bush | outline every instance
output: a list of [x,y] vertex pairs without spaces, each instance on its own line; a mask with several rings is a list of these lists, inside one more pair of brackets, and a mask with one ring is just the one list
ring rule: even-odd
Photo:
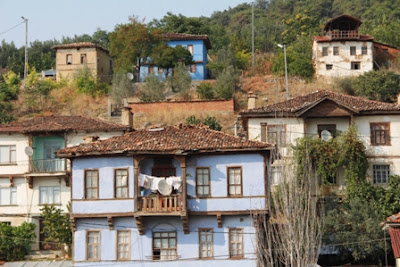
[[213,86],[209,83],[205,82],[202,82],[201,84],[197,86],[196,90],[198,94],[201,99],[213,99],[215,94]]
[[231,66],[227,66],[217,78],[217,83],[216,92],[219,98],[228,99],[232,98],[234,92],[236,87],[236,85],[239,79],[236,70]]
[[183,63],[178,63],[174,69],[174,71],[173,75],[168,77],[167,81],[172,90],[172,92],[178,92],[182,94],[186,94],[184,93],[190,88],[192,80],[187,68]]
[[165,99],[164,94],[165,87],[165,83],[158,78],[157,76],[153,75],[149,75],[145,77],[143,86],[139,93],[140,97],[140,100],[144,102],[149,102],[160,101]]
[[190,124],[195,125],[202,123],[205,125],[209,126],[210,128],[211,129],[219,131],[223,128],[222,127],[218,122],[217,119],[213,116],[214,117],[207,116],[203,122],[201,122],[201,120],[196,118],[193,114],[186,119],[186,124]]
[[24,222],[21,226],[10,226],[0,222],[0,257],[4,257],[6,261],[22,260],[26,254],[31,250],[31,245],[35,240],[36,236],[34,232],[35,224],[31,223]]
[[77,88],[78,92],[90,95],[94,97],[94,96],[101,95],[108,93],[108,85],[104,83],[98,82],[91,71],[87,66],[82,67],[84,68],[78,70],[75,74],[74,77],[74,81],[75,85]]

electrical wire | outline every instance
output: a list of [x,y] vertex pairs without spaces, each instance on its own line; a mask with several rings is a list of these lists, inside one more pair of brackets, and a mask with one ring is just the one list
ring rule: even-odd
[[25,23],[25,21],[22,21],[22,22],[6,30],[2,32],[0,32],[0,35],[2,35],[12,30]]

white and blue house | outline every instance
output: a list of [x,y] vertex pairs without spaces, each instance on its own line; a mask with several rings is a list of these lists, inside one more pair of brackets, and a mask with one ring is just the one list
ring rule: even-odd
[[[182,33],[167,33],[162,35],[162,39],[167,42],[168,46],[174,47],[179,45],[189,50],[193,57],[193,64],[190,65],[188,70],[193,81],[194,80],[204,80],[208,78],[208,71],[206,67],[208,60],[208,49],[211,49],[211,44],[207,35],[184,34]],[[153,65],[149,62],[145,61],[140,68],[140,81],[142,81],[147,75],[152,74],[160,77],[165,78],[166,74],[164,69],[160,68],[155,65]]]
[[72,164],[71,217],[74,231],[73,258],[74,266],[161,266],[248,266],[257,266],[256,226],[253,221],[256,216],[267,212],[268,200],[268,172],[271,144],[243,139],[212,130],[205,126],[177,125],[129,132],[123,135],[56,151],[58,157],[70,159]]

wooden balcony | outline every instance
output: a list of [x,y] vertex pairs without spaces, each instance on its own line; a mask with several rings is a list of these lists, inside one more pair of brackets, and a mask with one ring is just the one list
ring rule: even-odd
[[357,30],[347,30],[343,31],[328,31],[326,34],[327,37],[332,40],[351,39],[359,39],[360,37],[360,36]]
[[143,215],[148,213],[148,215],[155,214],[176,215],[180,215],[183,210],[183,196],[181,195],[161,196],[153,196],[139,197],[138,205],[139,203],[138,211]]

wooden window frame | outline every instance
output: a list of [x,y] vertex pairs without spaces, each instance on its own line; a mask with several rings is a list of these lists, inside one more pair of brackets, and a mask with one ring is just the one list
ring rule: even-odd
[[322,47],[322,55],[323,57],[328,56],[328,47]]
[[335,46],[334,48],[333,46],[333,54],[334,56],[339,55],[339,47]]
[[[235,227],[237,228],[229,228],[229,258],[234,259],[240,259],[244,258],[244,249],[243,244],[244,246],[243,237],[243,228],[239,228]],[[232,240],[232,236],[236,231],[241,231],[237,233],[239,233],[241,238],[240,245],[241,243],[241,253],[239,254],[233,254],[232,247],[233,241],[235,244],[239,244],[239,242],[235,241]]]
[[[15,143],[14,145],[0,145],[0,147],[8,147],[8,161],[6,162],[0,162],[0,165],[5,165],[16,164],[17,162],[16,147]],[[12,157],[12,152],[14,152],[15,156],[15,160],[13,162]]]
[[350,55],[351,55],[355,56],[356,54],[356,49],[357,51],[356,46],[350,46]]
[[[372,173],[373,184],[387,184],[390,176],[390,165],[388,164],[384,164],[384,163],[382,164],[374,164],[372,165],[373,175]],[[377,180],[377,175],[379,171],[381,177],[379,183]],[[382,176],[382,174],[385,174],[385,177]],[[382,167],[385,167],[385,169],[382,169]],[[379,166],[379,170],[378,168]]]
[[[231,166],[227,167],[227,192],[229,197],[242,197],[243,195],[243,171],[242,166]],[[230,169],[240,169],[240,187],[241,193],[239,194],[231,194],[229,188],[230,190],[230,186],[239,186],[239,184],[230,184]]]
[[154,74],[154,66],[152,65],[148,65],[148,74]]
[[[117,230],[116,233],[116,257],[118,261],[126,261],[131,259],[131,231],[129,230]],[[119,245],[127,245],[127,252],[128,256],[125,258],[120,258],[119,255]],[[128,235],[128,242],[126,243],[120,243],[119,240],[119,233],[122,233],[120,232],[127,233]]]
[[83,64],[87,63],[87,54],[86,53],[82,53],[81,55],[80,53],[80,63]]
[[190,69],[190,73],[196,73],[196,64],[190,64],[189,69]]
[[[89,261],[99,261],[101,258],[101,232],[98,230],[87,230],[86,233],[86,260]],[[90,245],[95,246],[97,246],[97,250],[98,252],[96,256],[98,256],[95,258],[90,258],[89,260],[89,255],[88,250],[89,252],[89,247]],[[98,243],[89,243],[89,234],[91,233],[97,233],[98,235]]]
[[[381,122],[375,123],[371,122],[370,125],[370,142],[371,146],[391,146],[391,139],[390,122]],[[382,131],[384,132],[384,136],[385,142],[383,143],[377,143],[376,140],[377,131]],[[379,126],[383,126],[384,128],[383,130],[379,129],[374,129],[374,127],[378,127]]]
[[352,61],[351,64],[351,70],[360,70],[361,68],[361,63],[358,61]]
[[326,64],[326,70],[332,70],[333,68],[333,64]]
[[[196,167],[196,196],[202,198],[210,197],[211,195],[211,171],[209,167]],[[198,180],[198,170],[208,170],[208,185],[204,185],[199,185]],[[208,186],[208,194],[199,194],[198,191],[198,187],[206,187]]]
[[[198,229],[199,247],[199,259],[213,259],[214,257],[214,249],[213,245],[214,241],[214,237],[213,228],[200,228]],[[202,254],[202,250],[201,246],[204,242],[207,246],[207,244],[211,243],[211,245],[210,252],[211,256],[203,257]],[[201,240],[201,237],[202,233],[205,233],[206,237],[207,240],[207,234],[211,234],[211,239],[210,243],[209,241],[202,242]],[[207,251],[208,253],[208,249],[207,247]]]
[[[66,54],[66,65],[72,65],[73,61],[73,57],[72,54]],[[70,61],[69,59],[70,57]]]
[[[99,199],[99,170],[97,169],[87,169],[85,170],[84,171],[84,198],[87,199]],[[88,188],[86,184],[87,174],[89,172],[97,172],[97,187],[92,187]],[[94,189],[96,188],[97,190],[97,197],[93,198],[88,198],[87,193],[87,189]]]
[[361,54],[364,55],[368,55],[368,47],[366,46],[362,46],[361,51],[362,51]]
[[[129,169],[127,168],[116,168],[118,169],[114,169],[114,198],[120,199],[124,199],[129,198]],[[120,171],[126,171],[127,180],[126,185],[127,186],[117,186],[117,172]],[[117,196],[117,189],[119,188],[126,188],[127,193],[127,197]]]
[[[286,147],[288,142],[287,141],[287,137],[286,132],[287,134],[286,124],[273,124],[261,123],[262,130],[261,131],[261,141],[273,143],[274,142],[270,141],[268,137],[270,128],[278,127],[282,127],[283,131],[280,132],[279,137],[280,135],[278,142],[276,143],[275,144],[280,147]],[[284,137],[283,138],[284,142],[280,141],[282,140],[281,136],[283,132]]]
[[[175,231],[165,231],[161,232],[153,232],[152,237],[152,259],[157,261],[162,260],[161,257],[162,256],[161,253],[162,249],[156,249],[154,245],[156,239],[160,239],[161,240],[166,238],[168,241],[168,246],[167,250],[175,250],[175,260],[179,259],[178,258],[177,251],[178,251],[177,246],[178,248],[177,236],[177,232]],[[169,240],[171,239],[175,239],[175,248],[173,249],[169,248]],[[168,237],[162,237],[161,235],[166,233],[168,234]],[[159,250],[159,255],[154,255],[154,252]],[[169,234],[170,234],[173,233],[176,235],[174,237],[170,237]],[[155,234],[160,234],[160,236],[161,237],[155,237]],[[163,242],[161,241],[160,241],[161,243]]]

